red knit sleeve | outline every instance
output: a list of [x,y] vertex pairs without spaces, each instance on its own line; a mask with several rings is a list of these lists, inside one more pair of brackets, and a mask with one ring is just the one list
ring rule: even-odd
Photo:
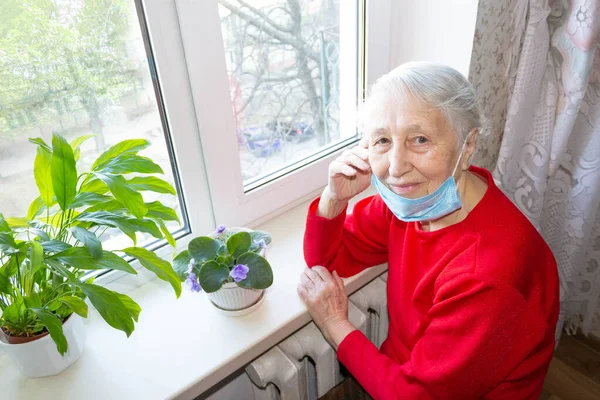
[[554,347],[554,336],[541,316],[533,312],[517,290],[504,283],[475,278],[470,274],[465,274],[443,285],[436,294],[434,304],[428,313],[431,320],[422,337],[414,346],[409,360],[404,363],[398,363],[383,354],[359,331],[354,331],[343,340],[338,349],[338,358],[342,362],[374,399],[479,399],[499,384],[520,364],[527,358],[534,360],[530,368],[531,380],[514,383],[519,386],[510,398],[533,399],[539,396]]
[[332,220],[321,217],[316,214],[319,202],[319,198],[312,203],[309,208],[304,239],[304,253],[306,262],[309,267],[317,265],[325,266],[331,273],[336,270],[341,277],[348,277],[356,274],[368,267],[381,264],[387,262],[388,252],[388,233],[390,228],[391,214],[380,197],[376,195],[362,200],[355,205],[352,214],[346,216],[346,209],[338,216]]

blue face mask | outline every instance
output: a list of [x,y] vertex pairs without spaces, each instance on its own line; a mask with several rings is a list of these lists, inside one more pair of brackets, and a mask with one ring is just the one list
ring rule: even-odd
[[460,163],[464,149],[467,140],[465,140],[457,163],[451,176],[438,188],[433,192],[425,196],[415,199],[408,199],[397,194],[380,181],[372,173],[371,183],[377,190],[385,203],[395,216],[399,219],[406,222],[419,221],[429,221],[437,219],[447,215],[459,209],[462,205],[454,177],[457,168]]

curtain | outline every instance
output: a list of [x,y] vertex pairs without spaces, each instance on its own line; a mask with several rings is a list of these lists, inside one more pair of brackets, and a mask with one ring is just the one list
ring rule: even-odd
[[480,0],[474,39],[469,79],[473,82],[489,122],[489,128],[480,138],[474,163],[492,170],[502,189],[537,228],[550,246],[557,260],[561,284],[561,312],[557,334],[565,327],[571,334],[579,328],[585,333],[592,332],[600,336],[600,166],[600,0],[506,0]]

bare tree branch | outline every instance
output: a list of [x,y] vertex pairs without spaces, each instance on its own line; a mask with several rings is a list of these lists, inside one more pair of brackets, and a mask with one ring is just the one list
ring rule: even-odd
[[219,3],[229,10],[231,13],[236,15],[243,20],[268,34],[282,43],[287,44],[302,52],[306,53],[306,56],[318,63],[319,61],[319,55],[306,48],[304,43],[293,36],[274,29],[271,25],[260,24],[256,19],[244,12],[238,7],[229,3],[227,0],[219,0]]
[[[249,10],[257,15],[274,28],[281,31],[289,33],[293,33],[291,29],[288,27],[283,26],[274,22],[270,17],[270,16],[264,13],[255,7],[252,6],[246,2],[242,0],[237,0],[241,5],[249,9]],[[278,7],[278,9],[283,9],[282,7]]]

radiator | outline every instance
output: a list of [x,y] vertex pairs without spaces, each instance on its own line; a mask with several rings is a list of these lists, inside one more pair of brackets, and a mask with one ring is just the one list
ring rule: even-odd
[[[328,344],[317,327],[312,322],[301,329],[262,355],[246,367],[246,374],[252,383],[254,400],[314,400],[322,396],[343,380],[334,349]],[[379,347],[387,336],[389,323],[386,299],[386,288],[387,272],[369,283],[349,297],[349,320],[375,344]]]

